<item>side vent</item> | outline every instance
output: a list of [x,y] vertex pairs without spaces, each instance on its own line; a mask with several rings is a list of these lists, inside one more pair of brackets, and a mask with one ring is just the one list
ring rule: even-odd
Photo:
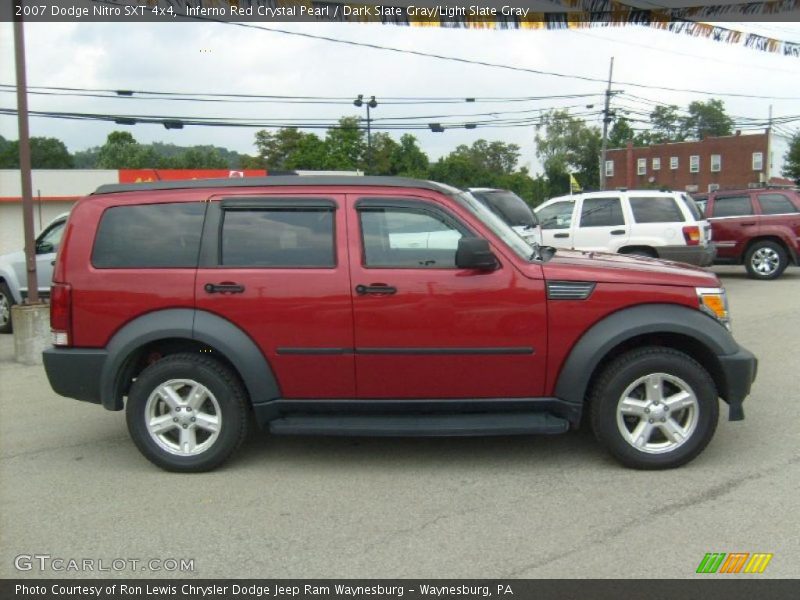
[[549,300],[585,300],[590,296],[596,285],[596,282],[564,281],[547,281],[547,295]]

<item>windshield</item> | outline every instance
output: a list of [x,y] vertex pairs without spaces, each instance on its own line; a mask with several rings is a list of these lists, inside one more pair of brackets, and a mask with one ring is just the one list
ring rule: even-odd
[[538,224],[537,219],[529,206],[518,196],[512,192],[508,191],[492,191],[490,192],[472,192],[472,196],[488,205],[490,209],[503,219],[507,223],[513,227],[519,226],[530,227],[534,226]]
[[488,209],[484,204],[479,201],[471,194],[467,192],[463,192],[454,197],[465,206],[482,222],[520,257],[526,260],[530,260],[535,257],[539,258],[538,245],[534,245],[533,248],[508,225],[503,220]]

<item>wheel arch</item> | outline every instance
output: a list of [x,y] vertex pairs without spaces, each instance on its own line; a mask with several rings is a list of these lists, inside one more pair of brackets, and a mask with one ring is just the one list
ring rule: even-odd
[[119,330],[106,345],[108,354],[100,378],[100,394],[103,406],[110,410],[122,410],[124,406],[123,398],[127,393],[134,377],[155,358],[179,352],[195,351],[209,354],[232,370],[245,386],[251,403],[268,401],[281,396],[277,380],[267,360],[253,341],[237,326],[218,316],[207,312],[190,309],[167,309],[146,314],[135,319]]
[[591,385],[604,366],[621,354],[635,348],[650,345],[659,345],[681,350],[702,364],[708,371],[715,383],[720,397],[727,400],[729,391],[725,376],[718,356],[737,353],[738,346],[728,331],[703,313],[684,306],[665,304],[650,304],[621,310],[609,316],[592,326],[577,342],[563,364],[556,380],[554,395],[568,402],[584,403]]
[[786,241],[783,237],[775,233],[771,233],[769,234],[763,234],[749,240],[745,246],[741,255],[741,260],[743,264],[746,260],[747,254],[754,245],[761,242],[767,241],[776,243],[782,247],[793,264],[798,264],[798,256],[793,246]]

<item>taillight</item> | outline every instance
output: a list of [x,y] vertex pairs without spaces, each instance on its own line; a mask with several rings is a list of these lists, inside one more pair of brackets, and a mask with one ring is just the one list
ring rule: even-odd
[[54,346],[70,346],[71,342],[71,285],[55,283],[51,285],[50,306],[50,318],[52,342]]
[[683,226],[683,234],[687,245],[692,246],[700,244],[701,238],[701,234],[699,226]]

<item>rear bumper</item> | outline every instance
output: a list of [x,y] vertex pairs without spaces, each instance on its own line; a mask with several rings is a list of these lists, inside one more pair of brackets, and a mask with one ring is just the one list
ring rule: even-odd
[[716,247],[713,243],[706,246],[664,246],[656,248],[659,258],[667,260],[677,261],[704,267],[709,266],[713,263],[716,256]]
[[51,347],[43,352],[43,360],[46,373],[50,384],[54,391],[60,395],[91,403],[102,404],[100,388],[101,374],[107,358],[107,351],[97,349],[82,349],[60,348]]
[[735,354],[718,356],[724,377],[726,389],[721,390],[722,397],[729,405],[729,420],[734,421],[745,419],[742,404],[745,398],[750,392],[752,384],[755,380],[757,375],[758,362],[755,356],[747,350],[741,347]]

